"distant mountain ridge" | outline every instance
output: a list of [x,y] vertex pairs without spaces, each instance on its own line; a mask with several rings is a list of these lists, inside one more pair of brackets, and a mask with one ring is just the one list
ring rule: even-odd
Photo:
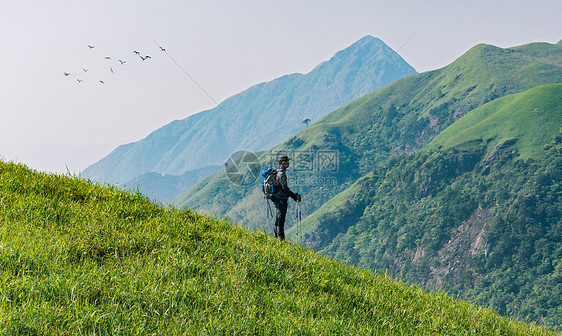
[[371,36],[366,36],[347,48],[337,53],[328,61],[321,64],[308,73],[287,75],[268,82],[256,85],[226,100],[213,109],[201,112],[182,120],[177,120],[155,131],[140,141],[120,146],[107,156],[83,171],[81,176],[110,183],[124,183],[150,172],[174,175],[181,175],[187,171],[224,163],[230,154],[239,149],[258,151],[281,142],[304,127],[302,121],[306,118],[315,121],[354,98],[382,87],[399,78],[416,73],[401,57],[380,40]]
[[[338,168],[334,171],[291,171],[291,176],[300,183],[293,185],[294,189],[304,195],[306,202],[302,205],[307,213],[311,213],[377,166],[382,164],[391,156],[411,154],[419,150],[447,127],[471,110],[505,95],[519,93],[541,84],[562,83],[562,46],[545,43],[533,43],[512,48],[500,48],[492,45],[478,44],[446,67],[400,79],[381,89],[366,95],[331,113],[309,127],[291,137],[284,143],[271,149],[272,152],[300,153],[310,151],[329,150],[338,153]],[[173,202],[177,206],[186,206],[209,211],[219,215],[225,215],[252,228],[266,227],[271,225],[263,208],[263,196],[256,186],[230,186],[227,194],[216,195],[217,188],[229,183],[221,171],[207,177]],[[320,184],[316,181],[337,181],[333,184]],[[263,164],[269,164],[265,154],[261,158]]]
[[203,168],[190,170],[180,175],[170,175],[151,172],[145,173],[124,184],[126,189],[137,190],[151,199],[163,203],[168,203],[174,200],[176,197],[184,192],[203,178],[216,171],[220,170],[223,166],[210,166]]

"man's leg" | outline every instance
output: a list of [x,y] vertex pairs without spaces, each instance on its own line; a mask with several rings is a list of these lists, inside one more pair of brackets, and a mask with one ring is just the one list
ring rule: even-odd
[[284,227],[286,216],[287,209],[288,205],[288,200],[286,199],[279,199],[275,201],[276,211],[276,219],[275,223],[274,230],[275,237],[280,239],[283,240],[285,239]]

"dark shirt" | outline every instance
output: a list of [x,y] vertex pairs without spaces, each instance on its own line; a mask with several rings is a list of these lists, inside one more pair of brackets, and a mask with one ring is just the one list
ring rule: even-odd
[[278,188],[279,186],[279,191],[274,195],[273,196],[277,199],[286,199],[290,197],[296,201],[297,194],[293,192],[289,189],[286,172],[284,168],[280,165],[277,170],[277,175],[276,179]]

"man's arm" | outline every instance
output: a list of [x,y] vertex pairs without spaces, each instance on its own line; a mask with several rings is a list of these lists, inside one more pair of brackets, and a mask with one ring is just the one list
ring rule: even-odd
[[279,184],[284,193],[296,201],[297,199],[298,194],[297,194],[293,192],[289,189],[288,184],[287,177],[285,173],[280,173],[278,176]]

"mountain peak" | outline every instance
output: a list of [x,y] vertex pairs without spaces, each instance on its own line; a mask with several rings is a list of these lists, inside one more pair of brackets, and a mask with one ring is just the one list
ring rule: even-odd
[[366,35],[348,47],[335,54],[337,55],[341,53],[345,53],[346,51],[355,50],[363,48],[366,48],[370,50],[377,50],[381,48],[392,50],[388,45],[378,38],[374,37],[370,35]]
[[398,63],[402,63],[410,69],[412,74],[417,72],[387,45],[380,39],[370,35],[366,35],[349,46],[335,53],[330,60],[321,63],[314,68],[312,72],[320,70],[331,64],[337,63],[340,64],[349,64],[357,61],[353,59],[360,59],[361,63],[368,59],[374,60],[378,60],[386,62],[390,61]]
[[[334,55],[330,60],[317,66],[316,69],[327,63],[335,62],[342,63],[353,63],[355,58],[365,60],[370,59],[373,61],[377,60],[384,61],[392,60],[392,62],[405,63],[405,62],[396,52],[380,39],[370,35],[366,35],[348,47],[337,52]],[[410,69],[412,73],[415,73],[415,69],[411,68],[411,66],[407,65]]]
[[358,44],[362,45],[365,44],[385,44],[381,39],[374,37],[371,35],[366,35],[353,44],[353,45]]
[[[221,165],[228,156],[240,148],[255,151],[267,149],[272,144],[279,144],[302,129],[303,111],[306,111],[306,118],[317,120],[345,104],[352,99],[383,87],[397,79],[417,73],[414,69],[381,41],[371,36],[365,36],[351,46],[337,53],[328,61],[321,64],[308,73],[287,75],[262,84],[258,84],[224,101],[221,106],[192,116],[157,131],[160,136],[150,135],[141,141],[119,148],[102,160],[83,171],[83,176],[111,183],[119,182],[125,183],[148,172],[156,172],[162,174],[181,175],[190,170]],[[225,113],[221,109],[236,117],[236,124],[225,122]],[[238,122],[255,127],[242,133]],[[269,126],[273,120],[276,125],[283,125],[279,129],[271,130]]]

